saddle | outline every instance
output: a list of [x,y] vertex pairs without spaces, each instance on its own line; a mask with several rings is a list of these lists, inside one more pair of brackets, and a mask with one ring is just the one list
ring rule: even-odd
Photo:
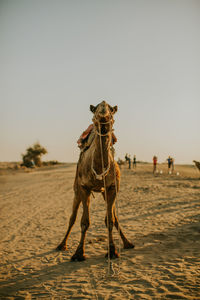
[[[78,146],[82,152],[88,149],[92,143],[95,136],[94,125],[92,124],[91,123],[85,131],[83,131],[83,132],[77,141],[78,145]],[[117,141],[117,139],[114,133],[112,131],[112,144],[115,144]]]

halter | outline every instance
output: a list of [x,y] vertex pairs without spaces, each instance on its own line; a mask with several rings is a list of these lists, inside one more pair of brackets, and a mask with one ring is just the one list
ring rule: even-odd
[[96,119],[96,117],[93,117],[93,122],[96,121],[98,125],[99,130],[98,132],[95,126],[95,133],[100,136],[105,136],[111,134],[109,133],[114,131],[113,130],[112,128],[111,130],[109,125],[109,130],[108,132],[104,134],[100,133],[100,125],[104,125],[109,124],[113,121],[114,124],[114,121],[112,117],[110,117],[110,120],[106,122],[102,122]]
[[[110,128],[112,126],[109,126],[109,130],[107,133],[103,134],[102,135],[100,126],[103,125],[107,124],[111,124],[111,120],[112,121],[114,122],[113,118],[110,118],[110,120],[106,122],[101,122],[94,117],[93,119],[93,123],[95,121],[97,122],[99,131],[95,128],[95,133],[100,136],[100,144],[101,156],[102,166],[103,172],[101,174],[97,174],[93,166],[94,160],[94,153],[93,151],[91,167],[92,171],[94,174],[97,180],[101,180],[105,179],[105,175],[106,177],[110,169],[110,159],[108,156],[108,166],[105,170],[104,165],[103,156],[102,141],[101,137],[109,135],[111,132],[112,134],[113,129]],[[109,145],[110,147],[110,144]]]

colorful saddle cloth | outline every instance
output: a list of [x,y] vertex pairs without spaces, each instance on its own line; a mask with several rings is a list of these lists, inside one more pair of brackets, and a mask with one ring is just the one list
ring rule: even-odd
[[[92,124],[90,124],[87,129],[83,132],[77,141],[78,145],[79,148],[82,149],[86,147],[88,148],[89,147],[91,143],[87,143],[85,143],[89,140],[88,139],[94,128],[94,125]],[[112,142],[114,145],[117,141],[117,139],[114,133],[112,131]],[[93,139],[91,139],[91,141],[92,143]]]

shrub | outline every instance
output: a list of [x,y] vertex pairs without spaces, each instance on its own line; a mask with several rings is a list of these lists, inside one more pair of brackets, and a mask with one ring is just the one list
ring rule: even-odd
[[31,147],[27,148],[26,153],[27,154],[22,154],[22,157],[23,163],[21,164],[29,168],[35,166],[33,165],[40,167],[42,165],[41,156],[47,153],[47,150],[38,143],[36,143]]

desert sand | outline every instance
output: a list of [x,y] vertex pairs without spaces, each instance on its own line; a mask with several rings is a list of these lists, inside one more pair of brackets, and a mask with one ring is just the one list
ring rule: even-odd
[[1,255],[0,268],[0,299],[172,299],[200,299],[200,173],[192,166],[175,166],[175,174],[167,174],[167,166],[163,164],[158,166],[159,171],[164,171],[153,176],[151,164],[137,164],[137,171],[129,170],[126,165],[121,167],[121,185],[117,200],[120,223],[127,236],[135,245],[135,249],[123,250],[118,238],[118,233],[114,230],[115,241],[119,246],[120,258],[112,261],[110,265],[105,257],[107,246],[107,233],[104,222],[105,212],[105,204],[100,194],[94,194],[95,198],[91,197],[91,224],[86,239],[86,252],[87,260],[83,262],[71,262],[70,258],[76,249],[80,236],[80,223],[82,208],[80,208],[77,219],[68,242],[68,251],[58,252],[54,250],[64,236],[71,212],[73,197],[73,184],[76,166],[74,163],[60,166],[29,171],[21,170],[8,170],[4,168],[0,172],[0,223]]

